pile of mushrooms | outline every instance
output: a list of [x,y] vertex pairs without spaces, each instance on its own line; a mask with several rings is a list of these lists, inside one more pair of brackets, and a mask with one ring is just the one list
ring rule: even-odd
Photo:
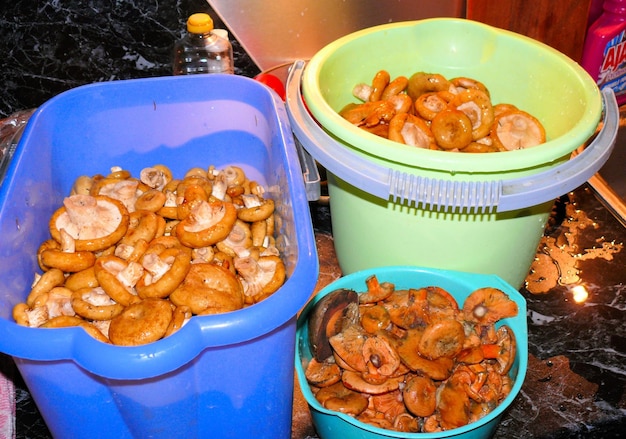
[[142,169],[138,179],[125,170],[115,167],[109,175],[82,176],[77,179],[71,193],[54,213],[49,222],[50,238],[40,244],[37,256],[42,273],[37,273],[28,297],[13,308],[13,316],[17,323],[31,327],[56,327],[79,326],[100,341],[121,345],[138,345],[156,341],[180,329],[192,316],[234,311],[261,301],[279,289],[286,279],[285,267],[275,243],[275,216],[273,199],[264,196],[264,188],[247,177],[241,167],[229,166],[221,170],[193,168],[181,179],[175,179],[167,166],[158,165]]
[[440,74],[421,72],[414,73],[411,77],[399,76],[392,80],[387,70],[379,70],[370,84],[361,83],[354,87],[353,94],[360,102],[347,104],[339,114],[353,124],[376,135],[404,144],[426,149],[473,153],[508,151],[533,147],[546,142],[545,128],[535,117],[511,104],[504,103],[492,104],[489,91],[483,83],[472,78],[458,77],[449,80]]
[[495,323],[502,319],[513,317],[518,313],[518,305],[499,289],[487,287],[473,291],[460,308],[450,293],[436,286],[399,290],[391,283],[378,281],[375,275],[366,280],[367,290],[359,293],[349,289],[338,289],[322,297],[313,307],[307,324],[309,345],[312,357],[305,365],[305,376],[316,399],[324,408],[355,417],[359,421],[385,429],[407,432],[434,432],[457,428],[480,419],[492,411],[510,392],[513,382],[509,374],[516,356],[516,344],[514,332],[505,324],[496,328]]

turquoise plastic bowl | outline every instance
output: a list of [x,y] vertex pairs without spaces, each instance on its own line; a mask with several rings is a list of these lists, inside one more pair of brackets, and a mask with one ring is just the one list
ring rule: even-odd
[[[509,284],[497,276],[472,274],[457,271],[434,269],[411,266],[390,266],[364,270],[347,275],[330,284],[319,292],[306,306],[298,319],[297,331],[295,367],[299,384],[310,409],[314,426],[321,439],[368,439],[391,438],[422,439],[447,438],[478,439],[489,438],[495,431],[502,416],[520,391],[526,375],[528,363],[528,333],[526,317],[526,302],[523,296]],[[489,286],[501,289],[518,305],[519,311],[516,317],[504,319],[497,323],[497,327],[506,324],[513,330],[516,337],[517,347],[515,361],[509,373],[514,382],[510,393],[496,409],[478,421],[456,429],[435,433],[409,433],[386,430],[363,423],[348,415],[326,409],[316,400],[306,380],[304,371],[312,356],[308,341],[308,320],[314,306],[321,298],[337,289],[344,288],[360,292],[366,289],[365,280],[374,273],[381,282],[393,282],[397,289],[417,288],[429,286],[439,286],[451,293],[460,305],[470,293],[476,289]]]

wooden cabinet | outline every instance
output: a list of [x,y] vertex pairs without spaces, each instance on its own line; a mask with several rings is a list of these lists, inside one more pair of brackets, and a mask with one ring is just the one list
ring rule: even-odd
[[519,33],[541,41],[555,48],[579,63],[581,58],[591,0],[467,0],[467,18]]

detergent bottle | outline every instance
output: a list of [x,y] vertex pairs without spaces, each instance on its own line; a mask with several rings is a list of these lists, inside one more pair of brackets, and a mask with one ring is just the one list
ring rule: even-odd
[[626,103],[626,0],[605,0],[603,4],[603,12],[595,22],[589,27],[585,41],[581,63],[582,67],[593,77],[601,90],[607,87],[613,88],[619,105]]

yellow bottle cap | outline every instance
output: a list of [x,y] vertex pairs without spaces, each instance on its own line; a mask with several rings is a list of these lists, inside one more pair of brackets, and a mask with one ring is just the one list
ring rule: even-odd
[[203,13],[196,13],[188,17],[187,23],[187,31],[191,33],[198,34],[208,33],[213,30],[213,21],[209,14]]

